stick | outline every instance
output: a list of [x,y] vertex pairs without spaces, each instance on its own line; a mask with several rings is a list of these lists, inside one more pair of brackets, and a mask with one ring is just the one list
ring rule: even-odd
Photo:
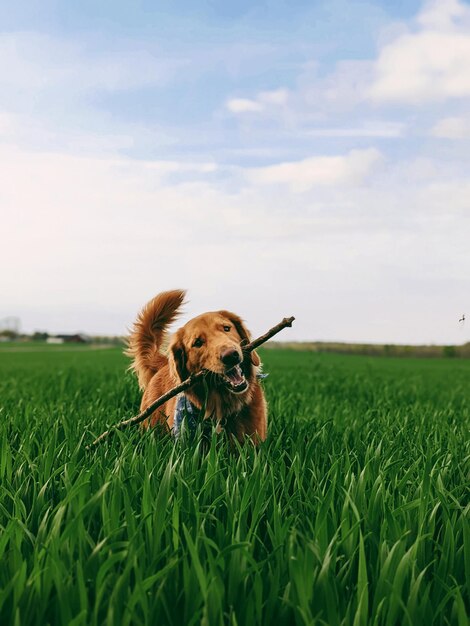
[[241,349],[245,352],[250,352],[254,350],[261,345],[267,341],[286,327],[291,327],[295,317],[291,317],[289,318],[285,318],[278,324],[269,330],[268,332],[254,340]]
[[[176,386],[158,398],[142,412],[136,416],[120,422],[108,430],[104,432],[98,437],[86,448],[89,449],[99,444],[110,436],[115,430],[123,430],[131,426],[137,425],[146,419],[160,406],[173,397],[192,386],[203,378],[207,372],[203,370],[192,375]],[[285,318],[278,324],[272,328],[266,333],[253,341],[242,347],[243,353],[249,353],[267,341],[286,327],[291,327],[295,317]]]

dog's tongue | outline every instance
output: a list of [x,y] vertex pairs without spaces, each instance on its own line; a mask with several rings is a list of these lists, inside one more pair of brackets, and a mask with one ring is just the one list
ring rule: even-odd
[[243,383],[244,381],[245,380],[240,367],[238,365],[226,373],[227,376],[234,385],[237,386]]

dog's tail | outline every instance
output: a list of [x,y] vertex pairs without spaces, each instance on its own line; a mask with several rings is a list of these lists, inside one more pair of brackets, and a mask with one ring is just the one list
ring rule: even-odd
[[143,307],[136,320],[129,338],[126,354],[134,359],[129,369],[134,370],[138,376],[139,386],[144,390],[152,377],[166,361],[160,351],[165,335],[166,328],[177,318],[186,293],[184,290],[174,290],[160,293]]

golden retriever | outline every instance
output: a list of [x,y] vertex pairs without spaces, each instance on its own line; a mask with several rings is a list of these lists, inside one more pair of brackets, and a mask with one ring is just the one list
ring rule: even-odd
[[[256,352],[244,354],[241,347],[250,341],[250,335],[239,315],[223,310],[205,313],[190,320],[174,334],[169,343],[167,357],[162,351],[167,328],[177,317],[185,296],[185,291],[174,290],[161,293],[146,304],[138,316],[130,336],[126,353],[134,359],[130,367],[137,373],[140,386],[144,391],[141,403],[141,411],[147,408],[151,403],[192,374],[202,370],[208,371],[204,381],[187,390],[184,395],[190,403],[190,409],[198,412],[205,406],[203,418],[214,420],[219,430],[222,428],[241,443],[248,437],[255,443],[265,440],[267,433],[267,411],[265,398],[257,377],[260,361]],[[157,409],[144,424],[144,427],[162,425],[171,432],[176,432],[175,412],[178,399],[174,397]]]

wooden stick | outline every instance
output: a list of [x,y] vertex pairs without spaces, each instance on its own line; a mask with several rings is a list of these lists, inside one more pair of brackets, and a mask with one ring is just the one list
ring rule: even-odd
[[295,317],[291,317],[289,318],[285,318],[278,324],[269,330],[268,332],[254,340],[241,349],[245,352],[250,352],[254,350],[261,345],[267,341],[286,327],[291,327]]
[[[207,372],[203,370],[192,375],[176,386],[158,398],[142,412],[136,416],[122,421],[103,433],[92,442],[87,448],[87,450],[99,444],[106,439],[117,430],[123,430],[131,426],[137,425],[146,419],[160,406],[173,397],[191,387],[203,378]],[[278,324],[272,328],[266,333],[248,344],[242,347],[243,353],[249,353],[267,341],[286,327],[291,327],[295,317],[285,318]]]

